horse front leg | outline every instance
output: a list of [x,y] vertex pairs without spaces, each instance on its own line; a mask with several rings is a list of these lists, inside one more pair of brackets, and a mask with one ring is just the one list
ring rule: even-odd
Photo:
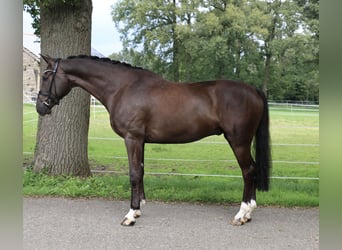
[[143,140],[137,139],[138,138],[126,137],[125,142],[128,156],[129,166],[129,172],[131,188],[131,200],[130,209],[121,223],[121,225],[126,226],[132,226],[136,223],[136,218],[141,215],[140,206],[141,195],[143,194],[143,168],[142,164],[143,160],[143,150],[144,146]]

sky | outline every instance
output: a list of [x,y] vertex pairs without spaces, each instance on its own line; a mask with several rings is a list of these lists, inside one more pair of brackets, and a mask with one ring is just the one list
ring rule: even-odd
[[[92,47],[105,56],[108,56],[115,52],[119,52],[122,48],[122,45],[120,41],[120,36],[118,32],[115,27],[111,14],[111,7],[117,0],[93,0],[92,27],[92,36],[91,40],[92,44]],[[34,31],[31,25],[32,19],[28,13],[23,12],[23,45],[29,49],[33,52],[38,55],[40,52],[40,48],[39,39],[33,35]]]

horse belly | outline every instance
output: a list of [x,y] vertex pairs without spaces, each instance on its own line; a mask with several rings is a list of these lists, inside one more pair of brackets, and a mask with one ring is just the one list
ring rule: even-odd
[[146,132],[146,142],[155,143],[183,143],[192,142],[203,138],[212,135],[218,135],[222,133],[221,129],[216,125],[214,121],[210,121],[202,119],[195,120],[191,120],[184,118],[185,119],[174,121],[176,120],[162,119],[154,124],[150,124],[149,128]]
[[153,101],[150,103],[154,104],[147,107],[149,120],[146,129],[146,141],[156,143],[185,143],[195,141],[208,136],[222,133],[219,127],[219,120],[217,115],[215,101],[212,95],[215,91],[210,91],[206,88],[194,88],[189,85],[171,85],[166,91],[160,92],[155,91]]

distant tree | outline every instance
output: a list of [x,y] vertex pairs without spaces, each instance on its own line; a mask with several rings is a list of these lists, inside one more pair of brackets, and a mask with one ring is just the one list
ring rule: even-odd
[[[90,95],[81,89],[77,88],[72,90],[61,102],[59,106],[55,106],[50,116],[39,117],[34,163],[34,170],[38,172],[43,171],[53,175],[64,174],[68,175],[87,176],[91,174],[88,161],[88,136],[90,105]],[[41,52],[50,56],[64,58],[71,55],[86,54],[90,54],[91,48],[91,24],[92,4],[91,0],[74,0],[66,1],[50,0],[42,1],[24,0],[24,8],[34,16],[34,26],[41,39]],[[41,65],[43,71],[46,65],[43,61]]]
[[304,5],[300,5],[295,1],[287,1],[275,0],[268,2],[260,2],[259,6],[270,17],[267,27],[268,31],[267,35],[263,37],[264,44],[262,48],[265,57],[264,78],[264,86],[268,91],[270,99],[284,99],[314,101],[318,101],[318,56],[319,48],[318,37],[306,23],[312,23],[306,17],[304,9]]
[[271,99],[282,99],[291,97],[297,100],[318,100],[318,56],[319,52],[318,5],[318,0],[298,0],[290,1],[274,0],[270,1],[256,0],[242,0],[238,1],[226,0],[148,0],[137,1],[129,0],[118,0],[113,7],[113,19],[122,35],[122,39],[125,49],[121,55],[128,60],[145,67],[171,80],[182,81],[196,81],[221,78],[237,79],[250,83],[264,90]]
[[260,10],[259,10],[253,1],[232,1],[224,0],[220,1],[208,0],[204,6],[207,11],[201,11],[198,15],[198,19],[193,28],[194,34],[192,37],[197,37],[192,42],[193,51],[196,51],[193,56],[193,62],[201,62],[200,65],[196,65],[197,71],[193,74],[201,77],[236,79],[246,81],[258,86],[261,86],[260,75],[263,59],[260,55],[259,45],[259,41],[263,35],[267,34],[267,30],[265,27],[265,19],[268,17]]

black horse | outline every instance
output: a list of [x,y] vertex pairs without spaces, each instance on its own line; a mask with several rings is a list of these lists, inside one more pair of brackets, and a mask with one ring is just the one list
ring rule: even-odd
[[[145,197],[143,180],[144,172],[144,143],[186,143],[198,140],[204,137],[223,134],[230,145],[240,166],[244,182],[243,196],[239,212],[235,216],[232,222],[235,225],[241,225],[251,220],[251,212],[256,206],[256,189],[264,191],[269,190],[270,154],[269,118],[267,101],[263,92],[252,86],[240,82],[228,80],[219,80],[190,83],[176,83],[168,81],[158,75],[147,70],[131,66],[131,65],[107,59],[87,56],[75,56],[64,59],[57,59],[42,55],[48,65],[42,76],[42,81],[36,104],[37,112],[41,115],[51,114],[51,109],[74,87],[80,87],[96,97],[106,108],[110,115],[111,128],[124,139],[128,154],[130,182],[131,186],[131,200],[130,209],[121,224],[126,225],[134,225],[137,217],[141,216],[140,205],[145,202]],[[251,155],[251,146],[255,137],[255,162]]]

